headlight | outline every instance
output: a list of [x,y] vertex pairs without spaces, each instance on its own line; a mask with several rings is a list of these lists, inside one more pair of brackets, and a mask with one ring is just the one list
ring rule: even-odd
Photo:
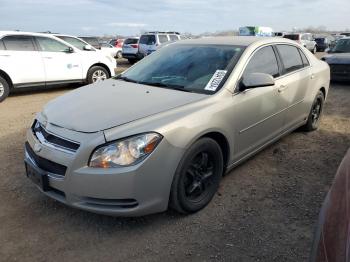
[[154,151],[154,150],[161,140],[162,136],[157,133],[147,133],[145,134],[138,135],[117,141],[106,145],[96,149],[93,153],[90,159],[89,166],[97,168],[110,168],[124,166],[129,166],[137,163],[141,161]]

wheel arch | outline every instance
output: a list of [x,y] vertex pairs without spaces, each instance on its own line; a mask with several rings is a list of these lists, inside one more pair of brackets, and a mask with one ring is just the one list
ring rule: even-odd
[[327,92],[326,94],[326,89],[323,87],[322,86],[319,90],[323,93],[324,98],[326,98]]
[[99,66],[100,66],[107,70],[108,74],[109,72],[109,77],[113,76],[112,75],[112,73],[106,64],[102,63],[98,62],[100,63],[96,63],[90,66],[87,72],[87,75],[89,71],[92,67]]
[[4,71],[0,69],[0,76],[2,76],[8,83],[11,90],[13,88],[13,84],[12,80],[8,74]]
[[221,133],[222,132],[213,131],[204,134],[197,139],[197,141],[202,138],[210,138],[217,142],[219,145],[221,149],[223,155],[224,161],[224,171],[228,165],[230,156],[230,145],[226,136]]

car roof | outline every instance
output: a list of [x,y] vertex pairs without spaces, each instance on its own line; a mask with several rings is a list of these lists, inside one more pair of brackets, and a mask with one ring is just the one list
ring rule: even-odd
[[265,44],[272,43],[291,43],[295,44],[295,41],[290,40],[288,39],[276,37],[264,37],[244,36],[231,36],[227,37],[210,37],[195,39],[193,39],[183,40],[175,43],[180,44],[207,44],[226,45],[247,46],[248,46],[255,43]]
[[56,34],[44,33],[27,32],[19,31],[0,31],[0,37],[7,35],[21,35],[38,36],[53,36]]

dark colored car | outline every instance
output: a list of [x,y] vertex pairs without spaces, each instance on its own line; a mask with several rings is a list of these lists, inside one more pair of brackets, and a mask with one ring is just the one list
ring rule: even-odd
[[330,50],[328,55],[324,56],[322,60],[328,63],[330,67],[331,71],[331,80],[338,81],[350,81],[350,37],[346,37],[339,40],[333,49]]
[[319,38],[315,38],[315,42],[317,43],[316,48],[317,46],[317,51],[319,52],[323,52],[330,48],[331,44],[331,41],[326,37],[317,37]]
[[97,49],[101,49],[101,45],[97,37],[79,37],[92,46]]
[[338,169],[333,185],[330,190],[322,207],[319,218],[317,229],[315,234],[314,243],[311,256],[311,262],[350,262],[350,149],[349,149]]

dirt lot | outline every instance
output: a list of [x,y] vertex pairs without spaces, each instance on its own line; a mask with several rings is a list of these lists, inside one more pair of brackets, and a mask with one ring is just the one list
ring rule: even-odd
[[0,107],[0,261],[240,261],[307,261],[310,249],[315,222],[322,202],[335,174],[337,167],[350,144],[350,85],[332,84],[320,129],[312,133],[295,132],[271,146],[237,168],[223,179],[219,192],[209,206],[199,213],[189,216],[181,216],[169,211],[164,213],[138,218],[115,218],[93,214],[69,208],[42,195],[25,176],[23,162],[23,146],[25,139],[25,131],[30,125],[35,114],[47,101],[77,87],[12,94]]

